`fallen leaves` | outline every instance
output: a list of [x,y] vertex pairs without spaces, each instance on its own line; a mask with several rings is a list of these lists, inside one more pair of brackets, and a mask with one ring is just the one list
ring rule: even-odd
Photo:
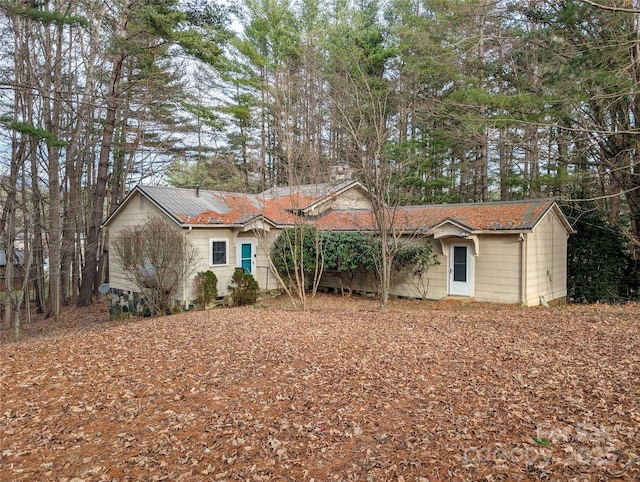
[[584,480],[640,478],[640,321],[640,306],[575,306],[547,309],[474,304],[444,307],[436,303],[397,301],[384,312],[375,311],[375,301],[322,297],[310,313],[295,312],[280,304],[186,313],[176,316],[119,323],[92,321],[91,326],[69,323],[52,337],[43,332],[21,343],[6,343],[0,347],[0,480],[221,480],[392,481],[477,480]]

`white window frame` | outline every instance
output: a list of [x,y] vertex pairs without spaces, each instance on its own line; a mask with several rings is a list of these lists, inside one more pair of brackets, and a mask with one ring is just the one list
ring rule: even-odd
[[[225,238],[209,238],[209,267],[224,266],[229,266],[229,240]],[[214,264],[213,255],[213,242],[225,242],[225,257],[226,263],[220,263]]]

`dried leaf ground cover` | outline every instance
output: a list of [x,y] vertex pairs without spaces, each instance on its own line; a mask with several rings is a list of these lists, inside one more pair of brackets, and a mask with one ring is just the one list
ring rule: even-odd
[[20,343],[0,345],[0,480],[124,481],[129,480],[312,481],[563,480],[640,480],[640,306],[574,306],[546,309],[473,304],[459,305],[395,301],[387,312],[377,312],[374,301],[325,297],[307,314],[287,309],[284,302],[239,309],[222,309],[120,323],[83,322],[80,310],[63,331],[49,335],[44,331]]

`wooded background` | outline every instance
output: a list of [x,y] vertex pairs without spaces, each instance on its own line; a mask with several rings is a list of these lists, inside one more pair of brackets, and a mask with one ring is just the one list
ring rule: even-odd
[[[97,287],[106,280],[105,234],[99,226],[135,183],[166,183],[177,186],[257,192],[277,184],[326,181],[331,167],[344,162],[398,203],[415,204],[557,197],[579,232],[572,237],[569,269],[572,280],[581,279],[584,288],[570,292],[577,300],[619,299],[636,295],[640,237],[640,0],[563,1],[455,0],[326,0],[248,0],[241,4],[193,0],[36,0],[32,2],[0,0],[0,248],[10,260],[16,250],[23,250],[38,309],[55,316],[65,303],[90,304]],[[22,301],[5,293],[4,321],[9,323]],[[586,293],[584,287],[611,278],[606,292]],[[6,263],[5,278],[14,279],[14,264]]]

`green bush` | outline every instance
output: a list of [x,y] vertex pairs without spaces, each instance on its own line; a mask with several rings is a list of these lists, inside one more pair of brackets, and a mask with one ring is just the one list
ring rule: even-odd
[[236,268],[232,278],[232,284],[228,288],[230,292],[234,306],[253,304],[257,301],[259,286],[257,282],[251,273],[245,273],[244,268]]
[[[303,271],[308,278],[315,272],[317,260],[323,260],[323,271],[341,279],[350,291],[352,282],[358,272],[370,277],[375,277],[381,264],[381,249],[379,237],[358,232],[325,232],[319,233],[312,227],[304,226],[299,228],[286,230],[281,233],[276,240],[272,258],[274,265],[284,279],[295,279],[295,269],[303,266]],[[431,244],[427,242],[422,246],[401,246],[394,257],[393,264],[396,271],[404,271],[419,277],[426,272],[430,266],[439,264],[438,257],[432,251]],[[319,248],[322,255],[316,254]]]
[[637,288],[637,275],[634,271],[634,264],[629,252],[628,243],[618,227],[610,223],[589,203],[585,202],[564,210],[577,233],[570,236],[568,243],[568,272],[567,289],[569,297],[576,302],[615,302],[628,298]]
[[414,276],[420,276],[428,271],[430,266],[439,265],[440,263],[437,255],[433,253],[431,243],[427,242],[422,246],[407,246],[399,249],[394,258],[394,268],[398,271],[408,271]]
[[199,272],[194,279],[197,299],[196,300],[201,307],[205,307],[209,303],[215,300],[218,295],[217,284],[218,280],[216,275],[210,270],[203,272]]
[[319,239],[317,231],[314,227],[305,225],[286,229],[278,235],[275,242],[272,254],[272,260],[277,271],[283,277],[295,277],[295,271],[301,267],[305,273],[311,273],[315,270],[317,245]]
[[322,234],[322,244],[324,251],[324,269],[329,272],[350,275],[374,265],[373,259],[376,253],[375,248],[370,237],[358,232],[327,232]]

